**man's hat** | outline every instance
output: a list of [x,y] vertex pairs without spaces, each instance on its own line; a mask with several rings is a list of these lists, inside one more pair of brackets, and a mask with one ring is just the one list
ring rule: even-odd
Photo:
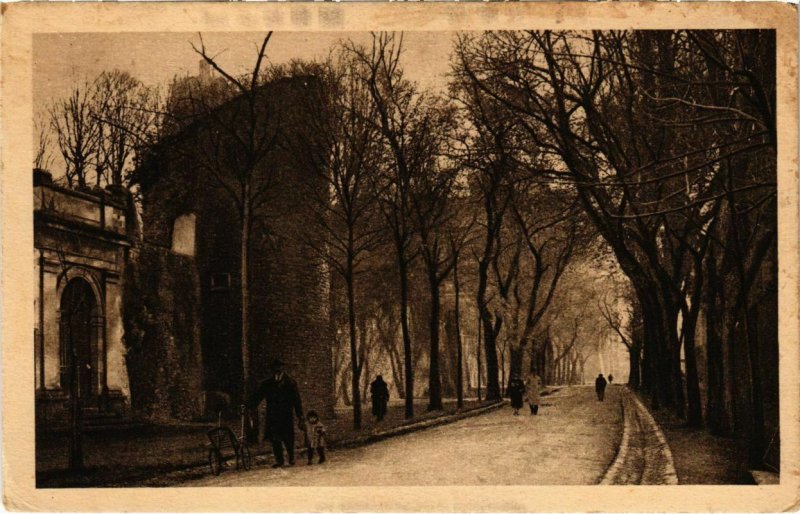
[[277,359],[274,359],[271,365],[272,368],[281,367],[285,366],[284,365],[284,364],[280,359],[276,358]]

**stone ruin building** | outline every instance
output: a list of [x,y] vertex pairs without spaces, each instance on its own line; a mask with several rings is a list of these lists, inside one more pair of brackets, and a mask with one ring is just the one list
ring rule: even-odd
[[[132,250],[126,286],[126,339],[129,343],[129,366],[135,407],[137,386],[142,388],[140,398],[150,398],[154,417],[190,417],[215,408],[210,403],[221,396],[237,403],[242,400],[240,259],[241,243],[238,213],[231,198],[197,161],[197,145],[206,143],[202,133],[209,128],[201,122],[186,127],[153,151],[136,172],[142,195],[142,242]],[[332,331],[329,312],[329,275],[321,259],[298,238],[310,204],[305,199],[309,186],[316,187],[314,173],[289,154],[293,150],[282,147],[269,156],[265,165],[271,167],[269,203],[252,228],[250,262],[250,326],[251,386],[267,376],[270,362],[277,357],[285,363],[287,371],[298,383],[306,410],[312,408],[325,415],[333,413]],[[272,106],[281,106],[282,138],[293,138],[304,126],[296,96],[305,94],[310,82],[304,79],[285,79],[267,86]],[[164,373],[149,373],[155,354]],[[231,109],[230,102],[219,109]]]

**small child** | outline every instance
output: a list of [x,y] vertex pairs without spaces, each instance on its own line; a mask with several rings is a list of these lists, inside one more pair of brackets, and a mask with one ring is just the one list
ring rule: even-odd
[[306,415],[307,424],[305,436],[306,449],[307,449],[308,464],[311,465],[315,448],[319,456],[319,464],[325,463],[326,459],[325,450],[326,442],[325,438],[326,432],[325,426],[322,424],[316,411],[310,410]]

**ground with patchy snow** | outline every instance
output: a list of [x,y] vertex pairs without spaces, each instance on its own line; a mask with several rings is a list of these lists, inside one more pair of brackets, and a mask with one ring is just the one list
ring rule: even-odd
[[305,465],[305,458],[298,458],[296,466],[277,469],[258,467],[249,471],[226,470],[219,476],[184,482],[188,486],[277,486],[438,485],[576,485],[597,483],[614,458],[621,438],[622,414],[618,387],[610,387],[603,402],[598,402],[592,387],[566,387],[545,398],[538,416],[531,416],[523,410],[520,416],[513,416],[509,407],[450,424],[397,437],[359,448],[331,451],[329,461],[322,465]]

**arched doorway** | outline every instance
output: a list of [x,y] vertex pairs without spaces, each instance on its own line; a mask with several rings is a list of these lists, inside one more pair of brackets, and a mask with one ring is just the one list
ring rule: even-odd
[[97,372],[94,360],[97,337],[96,326],[97,301],[91,285],[84,278],[73,278],[66,285],[61,296],[60,311],[61,373],[61,386],[63,390],[84,400],[96,395]]

